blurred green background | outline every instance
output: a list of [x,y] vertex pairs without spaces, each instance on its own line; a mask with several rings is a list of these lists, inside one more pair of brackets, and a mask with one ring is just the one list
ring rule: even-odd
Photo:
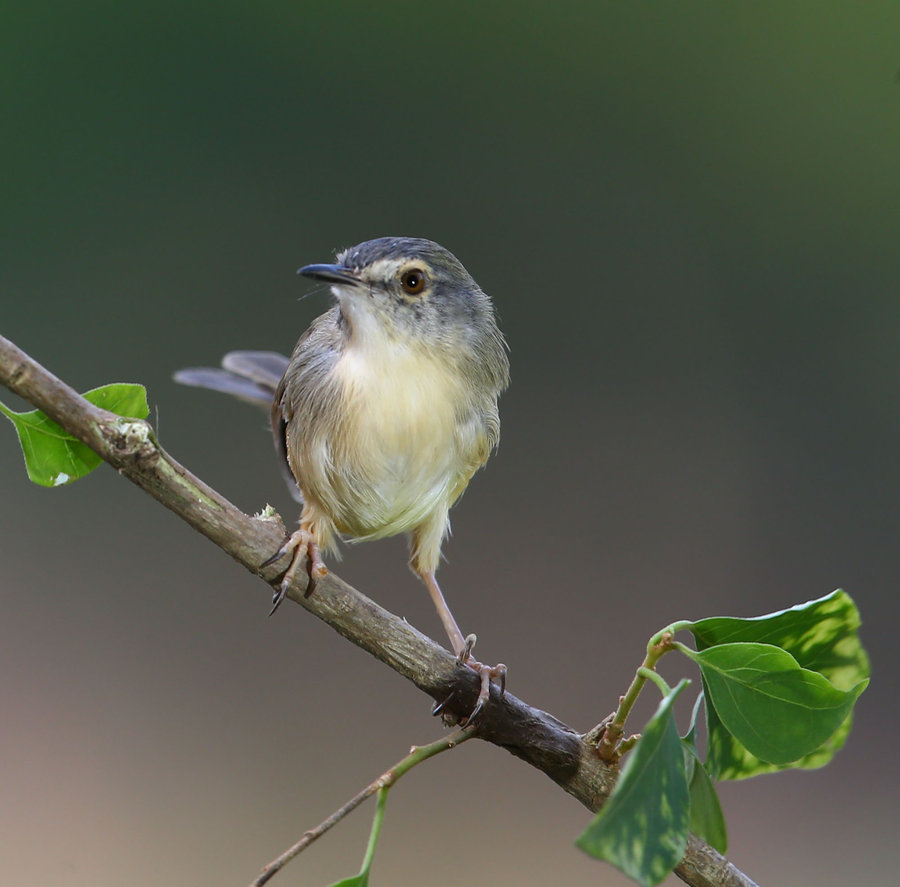
[[[248,512],[271,502],[291,521],[296,511],[279,479],[263,415],[213,394],[176,387],[170,373],[238,347],[288,349],[329,297],[294,275],[300,264],[328,261],[334,250],[383,234],[429,236],[453,250],[495,301],[511,347],[513,385],[502,401],[502,448],[456,509],[441,584],[464,630],[478,630],[480,656],[509,664],[511,691],[584,730],[615,707],[652,632],[676,618],[762,614],[845,587],[860,604],[874,675],[846,749],[825,771],[767,777],[722,788],[734,861],[758,881],[796,887],[888,882],[896,871],[897,707],[890,685],[898,667],[900,352],[900,8],[896,4],[402,3],[6,3],[0,11],[0,330],[80,390],[110,381],[145,382],[163,445]],[[7,882],[52,885],[246,884],[260,867],[406,751],[440,732],[420,694],[294,606],[267,620],[269,590],[107,468],[65,490],[38,490],[26,480],[12,427],[0,426],[2,613],[0,620],[0,853]],[[376,885],[630,884],[571,846],[590,816],[546,779],[497,749],[473,742],[410,775],[393,794],[373,880]],[[426,594],[407,570],[402,539],[348,549],[340,574],[435,637],[443,636]],[[356,871],[370,822],[362,811],[293,864],[283,883],[323,884]]]

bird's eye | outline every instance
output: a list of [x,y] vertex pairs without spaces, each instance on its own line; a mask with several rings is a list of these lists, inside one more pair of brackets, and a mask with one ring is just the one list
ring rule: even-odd
[[406,271],[401,275],[400,280],[401,284],[406,292],[411,295],[418,295],[424,290],[426,281],[425,274],[421,269],[414,268]]

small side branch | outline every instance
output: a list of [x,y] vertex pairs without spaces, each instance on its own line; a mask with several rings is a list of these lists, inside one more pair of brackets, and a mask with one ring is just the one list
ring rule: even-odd
[[[342,806],[316,827],[308,831],[293,845],[282,854],[264,867],[260,875],[251,883],[250,887],[262,887],[290,861],[367,799],[377,792],[385,792],[391,787],[407,772],[424,761],[442,752],[454,748],[474,735],[472,730],[464,728],[449,736],[440,739],[426,746],[414,746],[410,753]],[[370,863],[371,845],[366,857]]]
[[[623,743],[624,725],[646,681],[653,678],[655,666],[659,660],[672,647],[673,637],[672,631],[664,631],[650,641],[644,663],[637,669],[634,679],[625,694],[620,698],[617,710],[595,731],[598,738],[597,752],[601,759],[611,764],[617,762],[634,743],[637,737],[631,737]],[[662,690],[664,695],[668,690]]]

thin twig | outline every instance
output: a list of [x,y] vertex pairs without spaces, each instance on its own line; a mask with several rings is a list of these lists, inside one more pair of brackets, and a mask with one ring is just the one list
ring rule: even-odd
[[[407,755],[314,828],[308,831],[293,845],[263,868],[261,874],[251,883],[250,887],[262,887],[290,861],[372,795],[379,791],[389,789],[409,770],[431,757],[444,751],[454,748],[474,735],[474,729],[463,728],[449,736],[440,739],[426,746],[414,746]],[[371,847],[367,854],[368,859],[370,855]]]
[[[38,408],[97,453],[114,468],[176,514],[267,583],[267,598],[280,574],[275,566],[261,571],[260,567],[283,542],[286,531],[277,516],[249,517],[192,474],[159,446],[147,422],[123,418],[94,406],[0,334],[0,383]],[[462,720],[473,708],[480,686],[474,670],[459,665],[454,655],[330,573],[318,584],[315,595],[304,597],[305,577],[288,591],[288,597],[444,705],[444,712]],[[502,697],[495,686],[478,722],[477,737],[502,747],[544,773],[594,813],[601,808],[617,779],[617,769],[600,759],[593,742],[551,715],[531,707],[508,692]],[[704,842],[691,835],[685,856],[674,872],[691,887],[755,887],[754,882]]]
[[652,637],[648,644],[646,657],[636,671],[634,679],[625,694],[620,697],[617,709],[597,730],[596,734],[599,740],[596,745],[597,753],[601,759],[611,764],[617,762],[627,750],[620,742],[623,735],[626,721],[644,685],[661,657],[670,650],[673,638],[671,631],[666,630]]

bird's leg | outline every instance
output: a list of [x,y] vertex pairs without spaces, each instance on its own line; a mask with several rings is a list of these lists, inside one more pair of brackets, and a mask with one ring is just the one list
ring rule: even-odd
[[288,553],[292,553],[292,560],[273,596],[273,605],[269,615],[273,614],[281,604],[304,558],[308,554],[307,567],[309,581],[305,594],[307,598],[315,589],[317,581],[327,575],[327,568],[322,559],[315,532],[309,520],[301,518],[300,526],[284,543],[275,554],[261,565],[261,569],[275,562]]
[[465,662],[474,644],[474,640],[468,644],[449,608],[433,573],[421,573],[421,579],[427,588],[453,648],[454,653],[460,658],[461,663]]
[[[480,713],[489,699],[491,680],[497,680],[500,687],[501,697],[505,691],[507,667],[502,663],[495,666],[487,666],[474,659],[471,654],[477,639],[475,633],[464,637],[444,598],[433,572],[419,574],[434,603],[459,663],[473,668],[479,675],[481,683],[478,699],[473,710],[465,720],[465,724],[471,724]],[[436,715],[442,711],[447,700],[433,707],[432,711]]]

